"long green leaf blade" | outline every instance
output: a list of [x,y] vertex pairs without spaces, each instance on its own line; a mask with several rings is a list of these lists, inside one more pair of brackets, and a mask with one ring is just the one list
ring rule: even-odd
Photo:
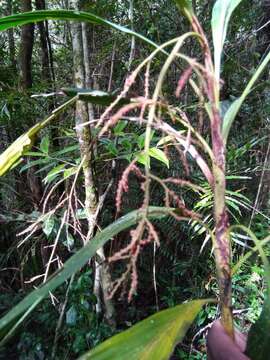
[[151,45],[157,48],[158,46],[154,42],[142,35],[123,26],[116,24],[94,14],[89,12],[66,10],[41,10],[39,11],[27,12],[19,14],[12,15],[0,18],[0,31],[8,30],[13,27],[46,20],[65,20],[85,22],[89,22],[93,24],[99,25],[108,26],[114,29],[138,38]]
[[[14,325],[14,322],[26,312],[31,306],[35,305],[32,309],[44,299],[51,292],[74,274],[92,258],[95,255],[96,251],[117,234],[133,225],[139,221],[145,213],[140,210],[136,210],[122,217],[97,234],[86,246],[81,249],[68,260],[65,263],[61,269],[54,274],[52,278],[39,288],[35,290],[28,295],[18,304],[9,311],[5,316],[0,319],[0,336],[2,340],[0,343],[1,346],[7,339],[5,336],[10,327]],[[170,214],[173,209],[158,207],[149,207],[148,214],[148,218],[161,218]]]
[[212,29],[212,33],[214,48],[214,53],[215,73],[218,83],[220,78],[221,58],[224,44],[226,37],[228,25],[230,19],[232,14],[235,9],[239,4],[242,0],[217,0],[213,8],[212,15],[211,25]]
[[107,340],[80,358],[79,360],[106,360],[110,359],[125,360],[151,360],[155,359],[162,360],[168,359],[177,343],[181,341],[200,310],[209,300],[195,300],[166,310],[161,311],[133,326],[129,329]]

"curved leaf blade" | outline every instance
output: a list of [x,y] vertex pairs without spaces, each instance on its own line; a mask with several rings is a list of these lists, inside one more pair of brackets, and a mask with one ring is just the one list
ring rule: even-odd
[[169,167],[169,160],[165,153],[165,152],[158,148],[150,148],[149,151],[149,156],[154,158],[161,162],[167,166],[168,169]]
[[219,82],[220,74],[221,62],[221,58],[224,44],[226,37],[229,21],[233,12],[242,0],[217,0],[213,8],[212,13],[211,25],[212,29],[212,33],[214,48],[214,54],[215,72],[217,81]]
[[159,46],[154,42],[142,35],[123,26],[116,24],[94,14],[89,12],[66,10],[41,10],[39,11],[27,12],[19,14],[12,15],[0,18],[0,31],[8,30],[13,27],[18,26],[25,25],[30,23],[43,21],[46,20],[67,20],[74,21],[89,22],[93,24],[98,25],[108,26],[114,29],[138,38],[156,48]]
[[[6,333],[11,334],[10,327],[14,325],[16,327],[15,321],[26,313],[29,308],[33,309],[52,291],[69,278],[83,266],[95,255],[96,251],[117,234],[135,224],[144,216],[145,212],[141,210],[135,210],[120,218],[96,235],[86,246],[81,249],[68,260],[65,263],[61,269],[52,276],[52,278],[39,288],[33,291],[28,295],[19,303],[15,306],[4,316],[0,320],[0,335],[1,339],[0,346],[9,338],[5,337]],[[173,209],[158,207],[149,207],[148,212],[148,218],[161,218],[171,213]]]
[[181,341],[200,310],[210,300],[194,300],[157,313],[140,322],[129,329],[107,340],[89,352],[82,356],[79,360],[106,360],[110,359],[127,360],[149,360],[156,359],[163,360],[168,359],[177,343]]

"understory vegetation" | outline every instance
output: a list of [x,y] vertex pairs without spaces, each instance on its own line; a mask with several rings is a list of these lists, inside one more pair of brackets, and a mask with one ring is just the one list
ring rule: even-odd
[[47,359],[207,359],[206,338],[211,326],[219,317],[228,335],[234,339],[234,325],[248,335],[247,354],[252,360],[269,359],[270,329],[270,269],[268,259],[270,255],[270,137],[269,102],[270,1],[227,0],[209,1],[170,0],[152,1],[132,0],[94,1],[72,0],[0,0],[0,355],[0,359],[40,360]]

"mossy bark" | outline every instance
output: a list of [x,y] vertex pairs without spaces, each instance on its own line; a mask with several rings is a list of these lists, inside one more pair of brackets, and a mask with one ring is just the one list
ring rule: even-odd
[[[94,118],[92,105],[81,101],[77,101],[76,108],[76,130],[77,136],[80,146],[80,152],[83,163],[82,165],[84,177],[85,195],[85,205],[88,221],[88,228],[87,241],[91,240],[95,230],[99,199],[97,190],[93,164],[93,159],[95,153],[92,140],[91,127],[88,121]],[[86,26],[79,23],[72,23],[73,62],[74,70],[75,86],[79,88],[91,87],[89,35],[89,30]],[[97,251],[97,255],[95,263],[95,281],[94,290],[97,300],[97,304],[96,308],[97,312],[102,312],[102,298],[103,301],[106,319],[110,325],[114,326],[115,322],[114,317],[115,312],[112,300],[107,298],[111,284],[111,278],[109,268],[106,264],[103,247]],[[76,8],[80,8],[79,4],[77,4]]]

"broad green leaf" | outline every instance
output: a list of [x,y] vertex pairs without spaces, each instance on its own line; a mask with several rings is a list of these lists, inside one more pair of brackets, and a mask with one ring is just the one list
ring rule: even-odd
[[67,247],[69,251],[74,247],[75,241],[73,236],[67,231],[66,234],[66,240],[63,241],[63,244]]
[[158,141],[157,146],[160,146],[166,144],[173,143],[174,139],[175,140],[174,136],[170,135],[168,135],[163,137]]
[[270,52],[269,52],[257,69],[256,71],[250,80],[248,84],[239,98],[234,101],[229,108],[226,113],[223,120],[222,132],[225,143],[226,142],[228,137],[229,132],[234,120],[247,96],[248,96],[251,91],[253,86],[259,77],[265,69],[270,60]]
[[[159,146],[172,143],[172,145],[175,141],[175,137],[172,135],[168,135],[163,137],[162,137],[157,144],[157,147],[159,147]],[[179,133],[177,134],[182,135],[186,133],[186,130],[182,130],[177,132]]]
[[137,140],[137,143],[140,149],[143,149],[144,148],[145,140],[145,133],[144,133],[139,136],[138,137],[136,140]]
[[212,33],[214,48],[214,53],[215,73],[217,81],[219,82],[220,77],[221,59],[223,48],[226,37],[228,25],[231,16],[236,7],[237,7],[242,0],[217,0],[213,8],[212,15],[211,25],[212,29]]
[[66,164],[62,164],[58,165],[51,170],[50,171],[44,179],[43,178],[44,183],[48,184],[52,182],[60,173],[64,173]]
[[127,125],[129,123],[126,121],[119,121],[113,129],[114,134],[117,136],[122,134],[123,132],[123,131]]
[[150,160],[149,156],[145,156],[147,155],[143,152],[136,154],[137,161],[143,165],[145,166],[147,165],[150,169]]
[[87,214],[85,209],[83,208],[79,208],[81,209],[77,209],[76,213],[76,217],[78,220],[87,219]]
[[[21,173],[26,170],[34,166],[40,165],[39,166],[46,164],[45,168],[48,168],[53,166],[56,164],[52,161],[50,164],[50,159],[47,157],[43,158],[40,158],[36,160],[27,162],[24,166],[21,167],[20,172]],[[37,171],[35,172],[38,173],[39,173],[41,169]],[[25,155],[29,153],[29,152],[26,153],[22,155]]]
[[48,154],[49,150],[49,141],[50,143],[49,137],[47,134],[46,136],[42,138],[40,145],[40,149],[43,153]]
[[[1,337],[0,347],[11,336],[13,332],[11,328],[16,328],[16,323],[20,322],[20,318],[27,312],[29,308],[33,309],[51,292],[74,274],[92,258],[95,255],[96,251],[117,234],[135,224],[144,216],[145,212],[141,210],[136,210],[120,218],[100,232],[92,239],[88,242],[86,246],[81,249],[68,260],[64,263],[63,267],[52,276],[45,284],[33,291],[28,295],[19,303],[15,306],[5,315],[0,320],[0,339]],[[148,218],[162,218],[170,214],[173,209],[158,207],[149,207],[148,212]]]
[[43,223],[42,228],[43,231],[48,238],[51,234],[53,230],[55,223],[55,218],[52,216],[48,216],[50,217],[47,217]]
[[[145,132],[143,133],[137,137],[136,141],[140,149],[143,149],[145,145],[145,134],[146,136]],[[151,130],[150,139],[150,141],[152,141],[155,134],[155,130]]]
[[77,324],[76,323],[78,315],[76,308],[73,305],[67,310],[66,315],[66,324],[69,325],[73,326]]
[[151,148],[150,147],[149,152],[150,157],[152,157],[158,160],[163,163],[169,168],[169,161],[165,153],[161,150],[157,148]]
[[71,168],[64,169],[64,171],[63,175],[64,179],[66,179],[75,174],[78,170],[78,168],[76,167],[69,167]]
[[42,11],[24,12],[26,13],[17,14],[0,18],[0,31],[4,31],[13,27],[46,20],[67,20],[74,21],[87,22],[98,25],[108,26],[114,29],[138,38],[156,48],[158,47],[155,43],[142,35],[134,31],[120,25],[113,23],[94,14],[89,12],[76,11],[68,10],[40,10]]
[[89,352],[82,356],[79,360],[106,360],[110,359],[125,360],[165,360],[169,358],[175,347],[183,338],[188,329],[201,309],[210,300],[194,300],[157,313],[133,326],[129,329],[107,340]]
[[107,149],[112,155],[117,156],[118,156],[118,150],[114,143],[112,142],[114,141],[109,141],[106,146]]

